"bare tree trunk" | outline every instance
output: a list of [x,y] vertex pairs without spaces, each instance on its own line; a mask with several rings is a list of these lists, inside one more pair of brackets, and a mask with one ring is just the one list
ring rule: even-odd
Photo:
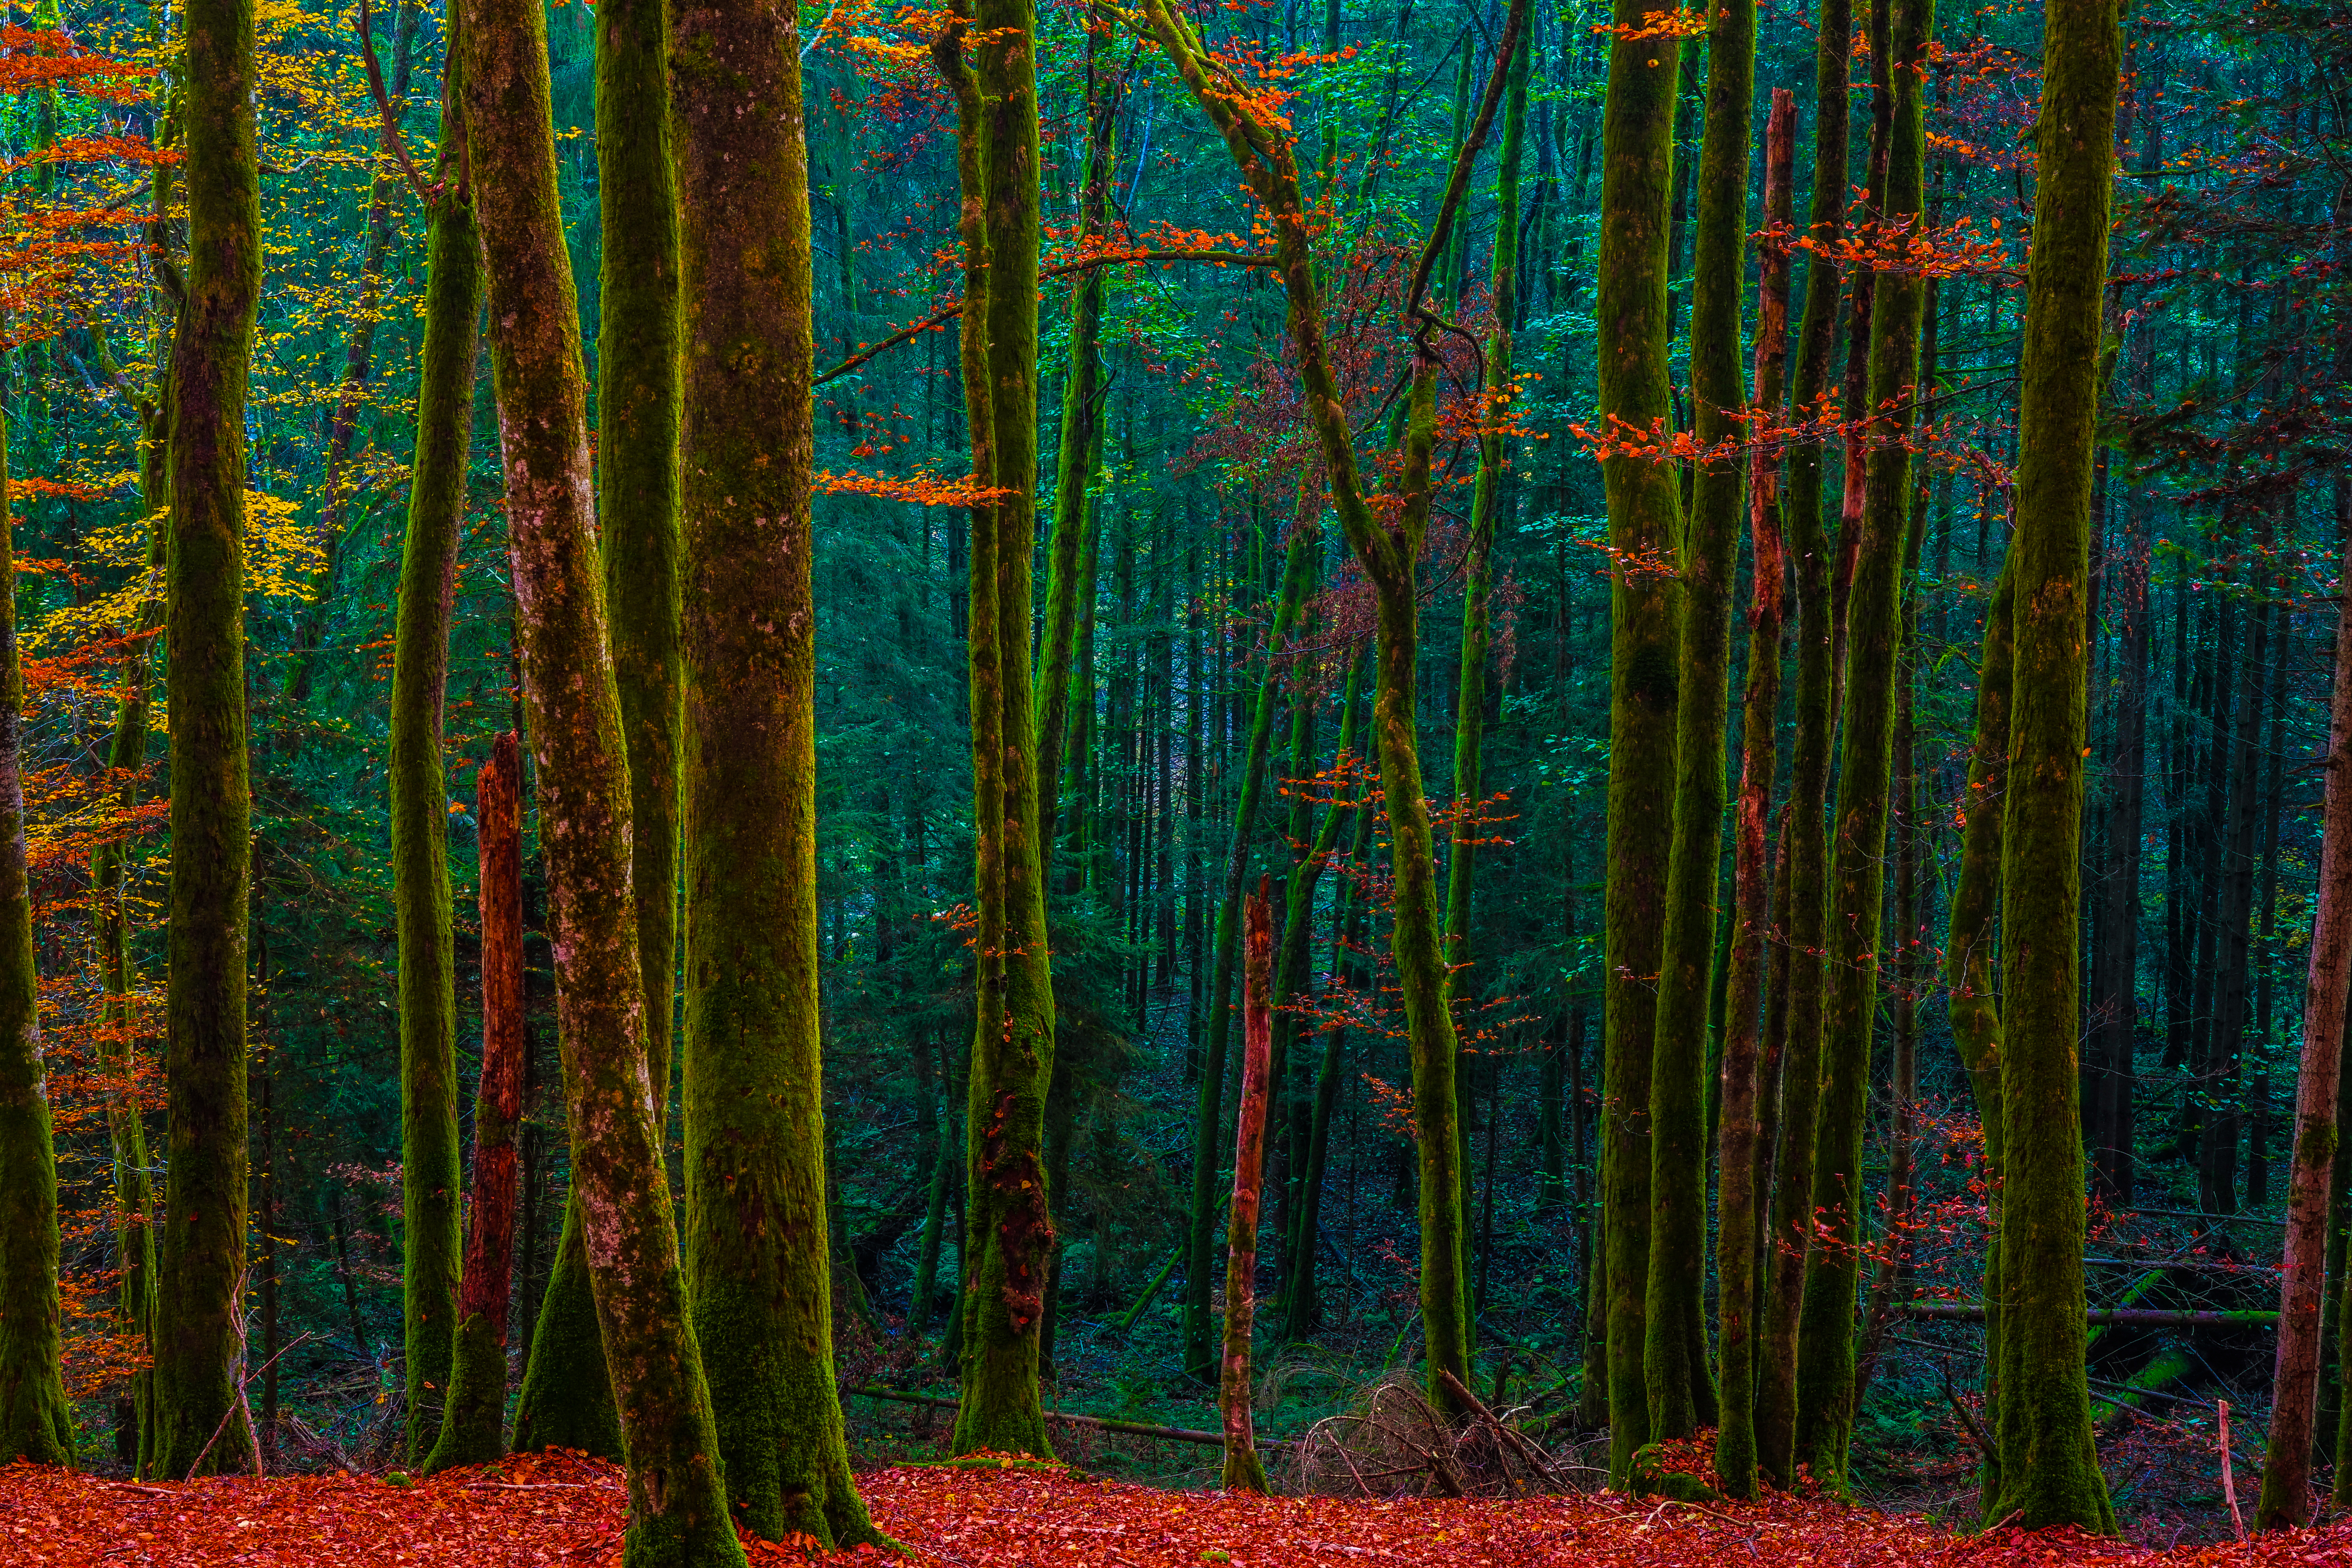
[[1244,1059],[1228,1236],[1228,1258],[1220,1401],[1225,1443],[1222,1485],[1227,1489],[1265,1493],[1266,1476],[1255,1447],[1252,1415],[1252,1346],[1256,1242],[1271,1047],[1272,952],[1270,878],[1261,877],[1258,890],[1247,904],[1244,997]]

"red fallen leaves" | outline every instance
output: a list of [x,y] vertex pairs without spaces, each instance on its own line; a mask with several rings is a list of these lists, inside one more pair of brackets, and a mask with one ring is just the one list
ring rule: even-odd
[[[1078,1562],[1091,1568],[1378,1568],[1386,1564],[1459,1565],[1463,1568],[1711,1568],[1750,1562],[1780,1568],[2340,1568],[2352,1563],[2352,1523],[2161,1552],[2064,1531],[1959,1536],[1904,1518],[1782,1496],[1759,1504],[1682,1505],[1601,1494],[1504,1502],[1275,1498],[1166,1491],[1039,1470],[901,1467],[860,1477],[875,1521],[912,1550],[914,1563],[949,1568],[1039,1568]],[[406,1486],[348,1475],[139,1486],[27,1467],[0,1468],[0,1562],[19,1568],[141,1564],[268,1568],[500,1568],[526,1564],[617,1565],[625,1499],[618,1471],[595,1460],[536,1455]],[[757,1568],[811,1561],[803,1546],[748,1542]],[[817,1560],[844,1565],[888,1560],[868,1548]]]

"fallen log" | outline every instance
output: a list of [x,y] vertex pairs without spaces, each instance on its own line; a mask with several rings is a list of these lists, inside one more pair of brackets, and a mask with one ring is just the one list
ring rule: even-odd
[[[2276,1310],[2197,1310],[2129,1308],[2091,1308],[2084,1314],[2087,1324],[2165,1328],[2275,1327],[2278,1316]],[[1982,1322],[1985,1315],[1982,1304],[1937,1301],[1915,1301],[1895,1304],[1891,1310],[1895,1314],[1917,1319]]]
[[[1224,1438],[1222,1433],[1170,1426],[1113,1418],[1096,1417],[1049,1411],[1043,1413],[1045,1420],[1123,1434],[1223,1447]],[[959,1399],[865,1386],[847,1388],[845,1393],[876,1399],[948,1408],[958,1407]],[[1291,1441],[1260,1440],[1261,1447],[1286,1447],[1296,1446]]]

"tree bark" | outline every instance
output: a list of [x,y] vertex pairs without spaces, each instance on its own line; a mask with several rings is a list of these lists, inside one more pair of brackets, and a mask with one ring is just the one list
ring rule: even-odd
[[661,1148],[659,1103],[647,1068],[639,939],[632,888],[630,793],[621,714],[597,570],[581,342],[555,174],[544,10],[529,0],[478,0],[464,28],[466,110],[487,276],[524,700],[544,822],[551,929],[578,1224],[627,1458],[630,1501],[627,1554],[631,1563],[738,1565],[744,1561],[720,1481],[718,1436],[691,1324]]
[[[962,365],[977,486],[985,495],[972,509],[970,656],[974,771],[977,1007],[967,1106],[967,1252],[962,1279],[962,1401],[954,1430],[954,1450],[1050,1454],[1038,1394],[1041,1328],[1054,1240],[1043,1161],[1045,1112],[1055,1056],[1055,1014],[1044,900],[1043,837],[1031,675],[1037,353],[1038,127],[1031,0],[982,0],[969,10],[959,5],[933,49],[958,103],[958,155],[967,299]],[[964,63],[967,41],[976,47],[977,65]]]
[[[1649,1100],[1652,1136],[1651,1230],[1643,1364],[1650,1441],[1680,1438],[1717,1420],[1704,1318],[1707,1173],[1705,1059],[1718,911],[1731,618],[1747,466],[1737,452],[1748,403],[1739,361],[1754,78],[1754,13],[1748,0],[1718,6],[1710,21],[1705,139],[1696,177],[1698,204],[1692,276],[1691,361],[1694,435],[1706,455],[1696,464],[1688,530],[1679,555],[1680,618],[1671,845]],[[1772,722],[1766,719],[1761,751],[1769,779]]]
[[2033,1529],[2068,1523],[2108,1534],[2116,1525],[2093,1446],[2086,1379],[2083,1250],[2085,1206],[2074,1049],[2079,1016],[2080,881],[2089,519],[2120,46],[2114,0],[2053,0],[2046,10],[2034,223],[2021,373],[2013,681],[2002,874],[2003,1124],[2013,1132],[2001,1152],[2000,1489],[1987,1491],[1986,1515]]
[[70,1466],[74,1458],[73,1423],[59,1373],[61,1312],[57,1168],[39,1007],[24,798],[23,675],[15,610],[15,564],[5,416],[0,416],[0,1461]]
[[[1789,1489],[1796,1483],[1797,1360],[1799,1327],[1814,1219],[1812,1195],[1821,1079],[1827,845],[1823,818],[1837,720],[1835,661],[1843,629],[1822,520],[1824,448],[1819,441],[1800,441],[1789,454],[1787,540],[1798,596],[1798,662],[1786,868],[1787,1028],[1781,1068],[1780,1137],[1766,1251],[1769,1270],[1759,1342],[1757,1420],[1759,1465],[1773,1484]],[[1816,29],[1813,182],[1809,208],[1809,236],[1824,246],[1843,236],[1849,155],[1850,0],[1822,0]],[[1805,295],[1787,407],[1792,421],[1811,417],[1827,390],[1837,314],[1838,270],[1829,253],[1816,247],[1807,254]]]
[[1225,1439],[1222,1488],[1264,1495],[1269,1489],[1254,1441],[1252,1356],[1257,1233],[1271,1047],[1272,953],[1270,879],[1262,876],[1256,895],[1248,901],[1244,1005],[1244,1045],[1229,1226],[1225,1313],[1219,1399]]
[[[1615,451],[1601,460],[1612,557],[1611,686],[1604,961],[1604,1088],[1609,1375],[1612,1484],[1628,1485],[1634,1453],[1651,1439],[1645,1352],[1652,1238],[1654,1065],[1673,842],[1672,818],[1657,805],[1675,792],[1679,602],[1672,563],[1683,523],[1675,473],[1642,454]],[[1610,436],[1648,435],[1670,418],[1669,219],[1680,53],[1672,38],[1630,37],[1644,25],[1643,0],[1615,0],[1606,94],[1597,316],[1600,324],[1599,409]]]
[[[2258,1531],[2312,1523],[2311,1467],[2315,1447],[2323,1300],[2332,1178],[2342,1131],[2336,1121],[2347,999],[2352,996],[2352,597],[2340,605],[2332,688],[2318,888],[2311,942],[2291,1170],[2288,1181],[2288,1220],[2273,1393],[2273,1413],[2256,1521]],[[2336,479],[2339,515],[2352,524],[2344,477]],[[2344,558],[2347,582],[2352,582],[2352,529],[2347,529]]]
[[528,1042],[525,1027],[520,748],[510,731],[497,737],[491,758],[478,775],[476,816],[479,851],[479,902],[483,1048],[476,1106],[474,1163],[451,1382],[438,1440],[424,1466],[425,1473],[494,1460],[503,1455],[508,1363],[506,1350],[517,1198],[516,1131],[522,1116]]
[[828,1547],[880,1542],[852,1480],[834,1373],[819,1003],[813,545],[812,258],[798,18],[764,0],[681,0],[676,12],[675,80],[685,357],[680,463],[685,538],[687,972],[686,1198],[694,1332],[706,1355],[730,1518],[765,1541],[813,1537]]
[[399,591],[389,738],[393,865],[398,945],[402,1107],[403,1295],[406,1392],[404,1449],[408,1463],[424,1465],[442,1433],[458,1324],[460,1157],[456,1049],[456,967],[446,841],[448,789],[444,763],[444,717],[457,563],[466,505],[481,287],[461,115],[462,44],[456,44],[444,73],[445,133],[432,222],[415,458]]
[[247,1205],[246,989],[250,819],[243,626],[246,405],[261,264],[253,11],[247,0],[188,0],[184,91],[189,273],[173,355],[172,539],[167,573],[168,700],[172,719],[171,883],[166,1068],[171,1105],[153,1329],[154,1428],[148,1439],[146,1474],[182,1477],[199,1466],[233,1468],[251,1446],[236,1394]]
[[[1758,1494],[1755,1431],[1755,1308],[1758,1258],[1759,1005],[1766,966],[1769,884],[1767,826],[1775,784],[1785,563],[1781,548],[1776,455],[1760,444],[1750,456],[1748,507],[1753,562],[1740,786],[1736,816],[1735,922],[1727,1000],[1716,1247],[1720,1290],[1721,1411],[1714,1462],[1719,1484],[1731,1497],[1750,1500]],[[1790,226],[1795,100],[1786,89],[1775,90],[1768,121],[1765,184],[1765,228],[1777,236],[1762,242],[1752,409],[1767,416],[1779,405],[1785,342],[1789,248],[1779,232]]]

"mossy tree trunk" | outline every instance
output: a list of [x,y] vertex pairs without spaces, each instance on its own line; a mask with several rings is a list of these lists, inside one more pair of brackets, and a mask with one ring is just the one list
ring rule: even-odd
[[189,273],[173,353],[172,528],[167,571],[168,702],[172,719],[171,874],[166,1068],[170,1110],[153,1330],[154,1427],[145,1439],[147,1474],[170,1477],[236,1466],[251,1447],[237,1388],[247,1205],[246,999],[250,823],[243,615],[246,400],[261,268],[253,10],[249,0],[188,0],[184,101]]
[[[1672,817],[1658,805],[1675,794],[1679,601],[1674,563],[1683,526],[1675,473],[1645,455],[1616,449],[1601,460],[1612,564],[1604,1004],[1605,1224],[1611,1479],[1626,1485],[1634,1453],[1650,1440],[1650,1404],[1645,1369],[1653,1206],[1653,1082],[1674,833]],[[1599,411],[1609,435],[1648,435],[1673,417],[1669,381],[1669,248],[1675,121],[1681,59],[1674,38],[1629,37],[1643,28],[1643,0],[1615,0],[1603,120],[1603,173],[1596,303],[1600,339]]]
[[[1717,1246],[1720,1296],[1721,1410],[1714,1464],[1720,1487],[1734,1498],[1753,1499],[1758,1491],[1754,1418],[1759,1191],[1764,1165],[1759,1157],[1759,1010],[1766,968],[1769,893],[1768,825],[1776,777],[1785,567],[1780,531],[1777,459],[1768,447],[1759,446],[1750,457],[1748,505],[1753,562],[1740,788],[1737,803],[1734,930],[1727,991]],[[1751,409],[1768,412],[1777,407],[1786,335],[1788,249],[1785,237],[1774,237],[1763,244]],[[1786,89],[1777,89],[1768,121],[1764,195],[1766,229],[1782,234],[1790,223],[1795,100]]]
[[542,817],[553,829],[544,837],[577,1221],[629,1467],[628,1563],[735,1566],[744,1562],[720,1480],[718,1435],[691,1324],[662,1152],[660,1105],[647,1070],[638,934],[632,888],[630,784],[597,563],[581,344],[556,178],[544,10],[529,0],[478,0],[464,26],[465,107],[488,284],[523,692]]
[[687,829],[686,1185],[695,1336],[706,1352],[731,1517],[763,1540],[813,1537],[829,1546],[879,1542],[851,1479],[834,1371],[819,1001],[819,922],[816,899],[811,236],[797,16],[759,0],[680,0],[675,48],[686,380],[680,450],[688,608],[685,616]]
[[[1767,1289],[1758,1350],[1757,1442],[1759,1468],[1779,1487],[1795,1485],[1798,1335],[1813,1225],[1812,1195],[1821,1070],[1827,841],[1823,821],[1836,722],[1836,655],[1843,633],[1823,517],[1824,447],[1815,441],[1797,443],[1789,450],[1785,535],[1798,597],[1797,666],[1786,856],[1786,1026],[1780,1072],[1780,1140],[1766,1247]],[[1816,29],[1813,171],[1807,233],[1818,245],[1806,255],[1806,291],[1787,405],[1791,419],[1807,418],[1828,385],[1840,289],[1838,270],[1826,249],[1843,235],[1849,154],[1850,0],[1822,0]]]
[[[1799,1342],[1796,1458],[1822,1483],[1843,1491],[1854,1413],[1854,1313],[1860,1266],[1863,1144],[1867,1127],[1871,1047],[1882,955],[1878,951],[1892,785],[1893,743],[1912,483],[1909,438],[1915,421],[1923,284],[1915,270],[1888,269],[1870,279],[1866,417],[1854,438],[1866,451],[1857,541],[1840,542],[1854,562],[1846,631],[1848,651],[1827,951],[1828,998],[1822,1036],[1822,1093],[1812,1195],[1820,1237],[1808,1259]],[[1886,152],[1882,188],[1874,191],[1874,244],[1890,245],[1916,229],[1924,210],[1923,77],[1934,23],[1933,0],[1895,0],[1886,22]]]
[[[1694,432],[1702,448],[1730,447],[1696,464],[1687,538],[1682,542],[1672,832],[1648,1106],[1652,1138],[1651,1207],[1643,1362],[1651,1441],[1684,1437],[1717,1419],[1704,1305],[1707,1184],[1706,1050],[1718,912],[1730,633],[1746,468],[1738,452],[1748,400],[1740,370],[1741,310],[1754,78],[1754,11],[1749,0],[1733,0],[1717,10],[1710,24],[1705,138],[1697,176],[1698,208],[1692,274],[1691,362]],[[1755,825],[1760,878],[1761,819]],[[1763,733],[1768,779],[1770,726]]]
[[2052,0],[2045,12],[2043,82],[2036,142],[2037,187],[2021,373],[2012,681],[2000,913],[2003,1031],[2000,1049],[2002,1101],[1999,1485],[1986,1492],[1987,1517],[2036,1529],[2064,1524],[2111,1533],[2116,1523],[2094,1447],[2088,1404],[2083,1251],[2086,1209],[2076,1046],[2080,1025],[2081,837],[2085,743],[2085,616],[2101,340],[2121,42],[2115,0]]
[[520,746],[510,731],[499,736],[478,778],[476,818],[479,850],[479,905],[483,1047],[476,1107],[474,1162],[451,1381],[439,1437],[424,1468],[426,1472],[495,1460],[503,1453],[508,1363],[506,1347],[517,1200],[517,1129],[522,1114],[528,1045],[525,1029]]
[[1049,1455],[1038,1389],[1042,1322],[1054,1241],[1043,1159],[1045,1101],[1054,1068],[1055,1016],[1044,900],[1044,854],[1031,672],[1034,513],[1039,196],[1034,11],[1029,0],[982,0],[975,9],[956,8],[933,50],[959,106],[958,156],[966,286],[961,367],[979,500],[972,509],[969,646],[974,770],[977,1011],[967,1095],[965,1253],[961,1279],[962,1398],[952,1439],[958,1454],[983,1450]]
[[[1373,715],[1381,792],[1391,830],[1395,913],[1392,944],[1412,1067],[1420,1177],[1421,1292],[1428,1393],[1442,1410],[1454,1407],[1443,1377],[1468,1377],[1468,1313],[1455,1068],[1458,1045],[1449,1009],[1433,835],[1421,774],[1413,706],[1417,689],[1417,567],[1428,520],[1435,365],[1420,354],[1409,416],[1400,507],[1377,517],[1362,487],[1348,412],[1333,377],[1301,184],[1287,124],[1276,110],[1248,92],[1165,0],[1147,0],[1141,19],[1220,134],[1272,229],[1306,407],[1324,458],[1334,511],[1375,595],[1378,680]],[[1496,67],[1416,270],[1407,314],[1413,313],[1466,184],[1470,164],[1493,117],[1515,49],[1527,28],[1526,0],[1514,0],[1496,48]]]
[[74,1458],[73,1422],[61,1383],[57,1168],[39,1010],[24,801],[23,679],[16,621],[13,539],[5,417],[0,417],[0,1461],[69,1466]]
[[415,450],[399,590],[389,737],[390,806],[399,970],[405,1398],[404,1447],[408,1462],[421,1465],[437,1444],[453,1363],[460,1268],[460,1136],[458,1125],[454,935],[447,858],[444,717],[457,560],[466,506],[481,288],[471,197],[464,184],[461,45],[445,68],[445,133],[432,219]]
[[[632,871],[638,918],[649,1073],[666,1125],[676,973],[681,674],[677,455],[679,394],[677,223],[667,66],[669,0],[610,0],[595,11],[596,146],[601,245],[597,466],[600,550],[633,802]],[[578,1243],[576,1205],[567,1204],[564,1232],[542,1300],[517,1414],[518,1448],[574,1447],[618,1460],[619,1424],[596,1339],[585,1256]]]
[[1269,879],[1262,876],[1257,891],[1246,905],[1246,952],[1243,1003],[1244,1044],[1234,1162],[1219,1400],[1224,1441],[1222,1488],[1263,1495],[1268,1490],[1265,1472],[1255,1445],[1253,1419],[1254,1394],[1252,1344],[1255,1318],[1255,1279],[1271,1055],[1273,963]]

